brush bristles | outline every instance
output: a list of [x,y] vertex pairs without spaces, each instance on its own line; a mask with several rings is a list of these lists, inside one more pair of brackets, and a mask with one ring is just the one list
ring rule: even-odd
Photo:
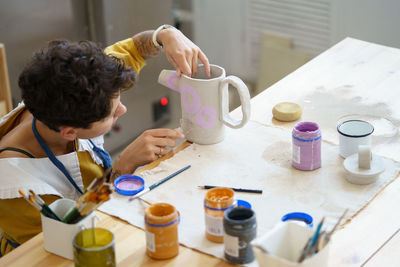
[[25,194],[22,190],[18,190],[19,194],[24,198],[26,198],[26,195]]

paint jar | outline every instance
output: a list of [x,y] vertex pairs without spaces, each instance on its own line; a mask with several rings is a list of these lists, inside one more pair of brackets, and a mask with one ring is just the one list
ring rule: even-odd
[[223,221],[224,212],[235,205],[234,196],[234,191],[229,188],[220,187],[218,188],[214,188],[207,191],[204,202],[206,232],[205,233],[207,239],[213,242],[222,243],[224,242]]
[[144,190],[144,186],[145,182],[141,177],[134,175],[124,175],[120,176],[114,180],[114,187],[117,193],[124,195],[134,195]]
[[224,250],[225,258],[230,262],[236,264],[243,264],[252,262],[254,260],[254,256],[253,249],[250,243],[256,236],[257,225],[256,222],[256,216],[253,210],[245,207],[236,207],[227,210],[224,215],[223,223],[224,231]]
[[284,215],[281,219],[282,222],[295,222],[301,225],[313,228],[313,220],[312,216],[306,213],[300,212],[292,212]]
[[114,249],[115,240],[114,236],[112,232],[106,229],[100,228],[88,228],[90,229],[85,229],[77,233],[72,240],[73,247],[74,261],[76,267],[104,266],[105,267],[116,267],[115,247]]
[[303,170],[313,170],[321,167],[321,132],[319,127],[317,123],[311,122],[298,122],[294,127],[292,133],[292,164],[296,169]]
[[146,250],[146,254],[152,258],[157,259],[166,259],[171,258],[177,255],[179,251],[178,230],[179,214],[175,207],[167,203],[156,203],[146,208],[145,213]]

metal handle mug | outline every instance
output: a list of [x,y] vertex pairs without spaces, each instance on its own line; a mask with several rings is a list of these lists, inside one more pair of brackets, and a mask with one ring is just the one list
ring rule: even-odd
[[371,146],[371,136],[374,131],[373,125],[366,121],[360,120],[348,120],[341,123],[337,126],[337,130],[339,134],[339,152],[342,157],[345,158],[358,152],[360,145],[364,145]]
[[[216,65],[210,65],[210,69],[211,77],[206,77],[204,66],[200,64],[198,72],[194,78],[184,75],[178,78],[176,71],[168,70],[163,70],[160,74],[158,80],[159,83],[181,94],[182,122],[182,130],[188,140],[198,144],[214,144],[220,142],[224,139],[224,125],[235,129],[243,127],[248,121],[250,117],[250,95],[247,87],[241,79],[235,76],[226,76],[224,68]],[[229,114],[229,94],[228,87],[230,83],[237,91],[240,98],[243,117],[240,121],[233,119]]]

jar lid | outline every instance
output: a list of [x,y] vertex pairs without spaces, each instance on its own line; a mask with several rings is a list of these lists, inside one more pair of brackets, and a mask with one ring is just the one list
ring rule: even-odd
[[114,186],[117,193],[124,195],[134,195],[138,193],[144,189],[145,182],[144,181],[141,177],[134,175],[123,175],[114,180]]
[[250,203],[244,200],[237,200],[237,206],[245,207],[251,209],[251,207],[252,207]]
[[302,113],[302,109],[301,109],[300,105],[297,104],[292,102],[282,102],[277,104],[273,107],[272,112],[274,118],[280,121],[289,122],[297,120],[301,117]]
[[293,213],[289,213],[283,216],[281,219],[282,222],[289,221],[289,220],[296,221],[304,222],[308,227],[313,227],[313,220],[312,216],[306,213],[300,212],[291,212]]

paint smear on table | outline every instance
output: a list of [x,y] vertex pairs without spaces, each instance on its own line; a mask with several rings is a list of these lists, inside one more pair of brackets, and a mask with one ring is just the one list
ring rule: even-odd
[[[391,118],[392,113],[389,107],[383,103],[368,104],[359,96],[351,97],[351,85],[347,85],[330,90],[328,90],[323,87],[317,87],[313,93],[304,97],[301,104],[303,110],[302,121],[312,121],[318,123],[322,131],[323,139],[333,143],[337,143],[338,139],[336,127],[338,123],[347,117],[350,119],[364,119],[369,118],[368,120],[374,125],[375,129],[373,136],[378,137],[380,142],[387,142],[397,134],[397,128],[400,123],[400,121],[395,121]],[[324,113],[319,112],[324,109]]]

